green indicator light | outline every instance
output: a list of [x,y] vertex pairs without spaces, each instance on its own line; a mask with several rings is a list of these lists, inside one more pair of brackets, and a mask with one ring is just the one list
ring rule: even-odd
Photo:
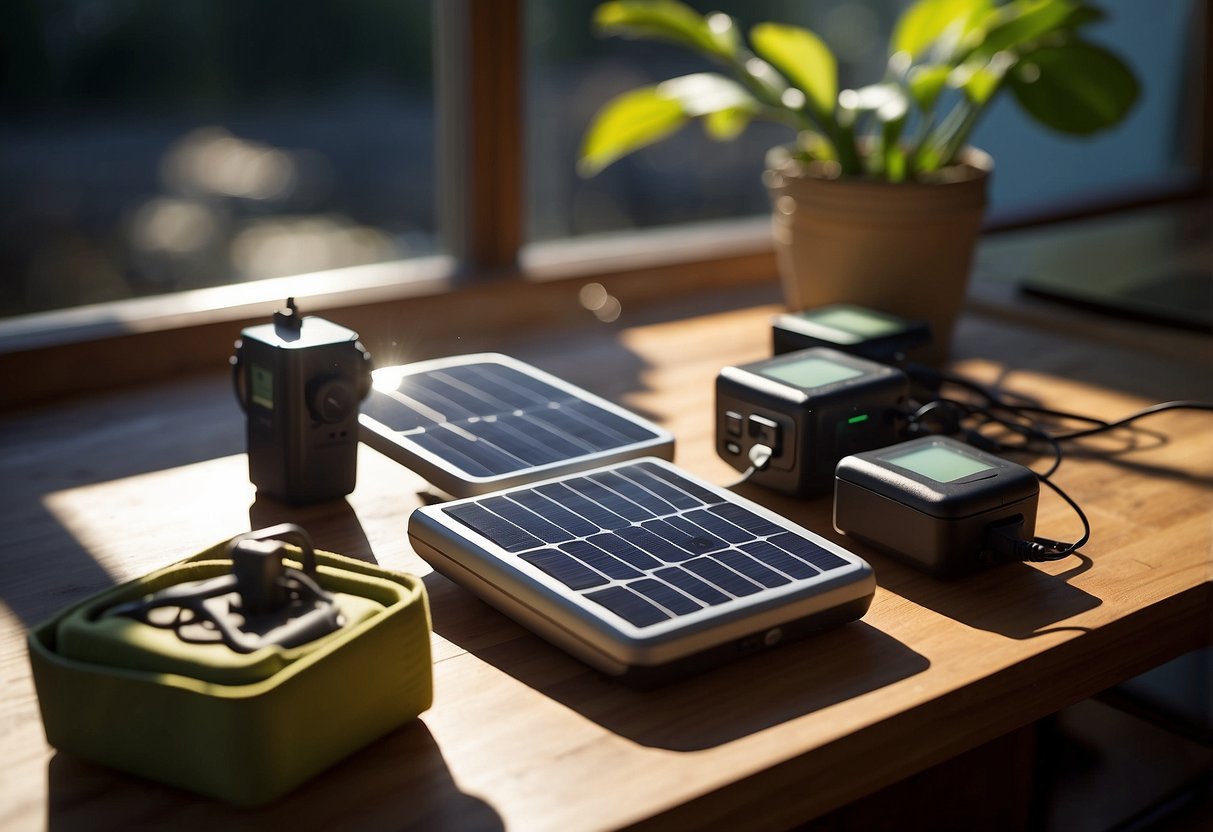
[[847,421],[848,424],[858,424],[864,422],[868,420],[869,416],[868,414],[860,414],[849,418]]

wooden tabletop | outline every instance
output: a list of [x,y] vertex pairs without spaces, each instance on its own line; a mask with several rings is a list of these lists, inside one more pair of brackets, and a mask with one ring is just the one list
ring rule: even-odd
[[[814,817],[1008,732],[1212,640],[1213,599],[1213,413],[1172,412],[1154,416],[1141,431],[1074,445],[1055,479],[1086,509],[1094,530],[1081,555],[1045,565],[1011,564],[958,582],[942,583],[852,543],[831,530],[829,498],[791,500],[749,485],[739,492],[855,550],[873,563],[880,588],[862,621],[653,691],[635,692],[597,674],[440,577],[411,550],[404,528],[425,484],[414,474],[363,446],[357,488],[347,500],[297,511],[257,499],[247,477],[242,420],[223,371],[218,373],[8,414],[0,418],[0,808],[0,828],[110,828],[170,824],[175,828],[424,828],[566,830],[656,824],[782,827]],[[435,704],[420,719],[365,748],[274,806],[245,812],[55,753],[45,742],[25,651],[25,631],[68,603],[196,552],[241,531],[288,519],[305,524],[322,548],[424,575],[433,614]],[[501,340],[498,348],[661,422],[677,435],[676,463],[711,481],[728,484],[737,474],[713,454],[712,380],[721,366],[767,356],[770,318],[779,308],[772,286],[638,309],[613,323]],[[1060,314],[1024,301],[976,296],[957,333],[954,370],[1069,410],[1112,418],[1165,399],[1213,399],[1213,356],[1208,338]],[[1044,491],[1037,530],[1050,537],[1073,540],[1080,530],[1070,508]]]

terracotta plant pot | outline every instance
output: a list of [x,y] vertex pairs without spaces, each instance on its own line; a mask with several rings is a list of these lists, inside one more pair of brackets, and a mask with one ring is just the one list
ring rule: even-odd
[[800,163],[778,149],[771,154],[764,179],[772,200],[774,241],[786,302],[792,311],[836,303],[850,303],[909,318],[929,321],[934,340],[910,358],[937,365],[947,361],[955,322],[965,296],[976,240],[981,228],[993,164],[988,154],[976,149],[966,150],[962,163],[940,172],[930,181],[895,183],[855,178],[830,178],[821,165]]

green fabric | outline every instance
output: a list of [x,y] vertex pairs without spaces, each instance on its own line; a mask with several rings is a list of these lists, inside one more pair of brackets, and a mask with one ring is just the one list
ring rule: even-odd
[[125,617],[100,615],[103,611],[117,603],[135,600],[167,587],[228,574],[231,564],[223,560],[181,564],[124,586],[121,592],[107,593],[72,610],[57,627],[57,652],[64,657],[107,666],[166,673],[175,673],[210,682],[233,685],[246,684],[268,678],[310,652],[321,649],[345,630],[366,621],[399,599],[398,586],[390,581],[327,568],[318,569],[321,587],[333,593],[346,621],[344,629],[295,648],[269,646],[251,653],[239,653],[222,644],[192,644],[181,641],[173,631],[154,627]]
[[[241,805],[257,805],[273,800],[359,748],[417,716],[433,703],[428,604],[421,579],[332,554],[317,552],[322,585],[366,599],[370,615],[332,635],[283,653],[280,667],[262,678],[243,684],[222,684],[185,674],[103,664],[99,654],[65,655],[63,645],[77,649],[88,611],[140,596],[172,583],[212,576],[229,567],[221,544],[187,560],[94,596],[66,610],[29,632],[28,648],[48,742],[55,748],[132,773]],[[186,658],[191,671],[207,662]],[[100,653],[116,649],[112,640]]]

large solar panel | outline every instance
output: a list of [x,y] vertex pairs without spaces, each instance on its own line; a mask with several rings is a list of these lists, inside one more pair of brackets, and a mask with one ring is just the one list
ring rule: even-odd
[[555,475],[584,470],[616,461],[650,455],[672,458],[674,436],[653,423],[518,360],[500,354],[478,354],[434,360],[375,370],[373,388],[361,410],[361,440],[421,474],[438,489],[454,497],[478,495]]
[[485,496],[417,509],[409,520],[409,537],[417,552],[441,572],[528,627],[604,672],[646,683],[675,676],[863,616],[876,587],[869,564],[835,544],[735,494],[692,477],[667,462],[651,458],[624,463]]

